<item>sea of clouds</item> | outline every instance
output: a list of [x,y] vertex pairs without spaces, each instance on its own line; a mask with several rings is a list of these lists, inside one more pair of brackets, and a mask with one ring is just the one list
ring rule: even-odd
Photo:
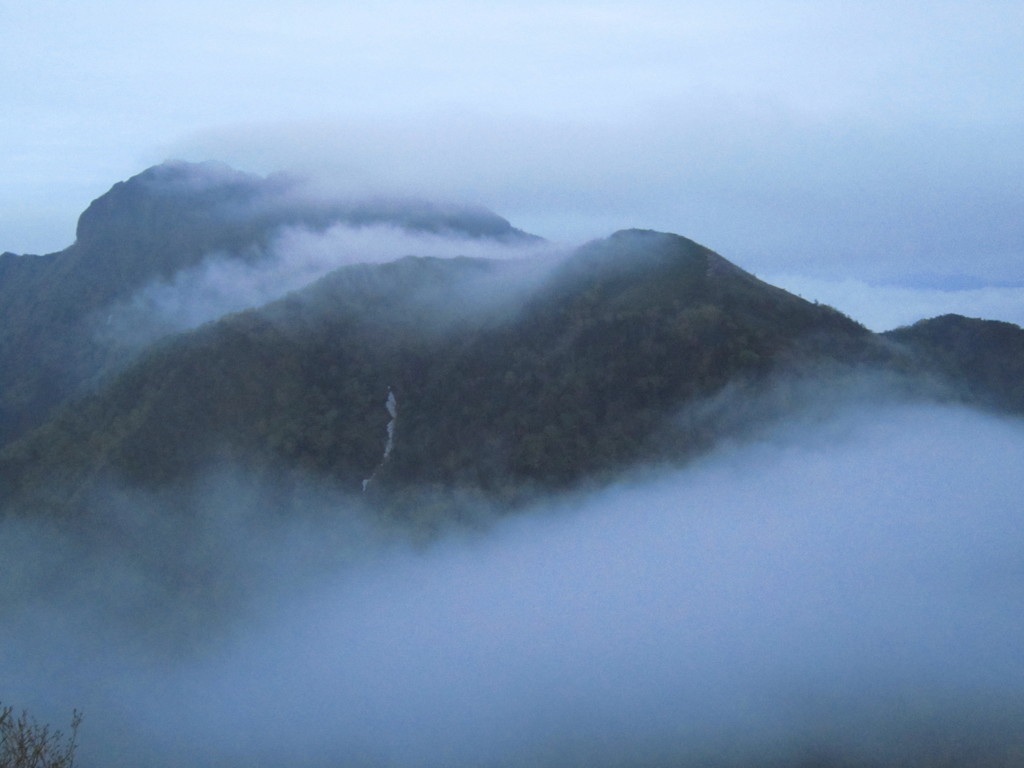
[[[601,490],[555,497],[473,529],[454,529],[426,543],[383,534],[361,517],[357,502],[328,493],[308,496],[319,517],[259,526],[261,495],[214,482],[198,512],[208,522],[203,547],[221,561],[234,563],[250,596],[243,609],[201,619],[204,641],[174,653],[134,629],[124,606],[151,600],[158,611],[166,589],[152,569],[115,567],[85,558],[75,591],[44,590],[46,569],[38,564],[0,629],[2,695],[60,723],[74,706],[82,710],[81,765],[373,766],[764,765],[801,759],[870,764],[1010,764],[1023,753],[1018,724],[1024,712],[1024,568],[1018,482],[1024,461],[1024,423],[959,407],[892,401],[833,407],[749,431],[685,468],[638,471]],[[7,559],[46,556],[45,543],[6,553]],[[46,599],[25,599],[33,584]]]

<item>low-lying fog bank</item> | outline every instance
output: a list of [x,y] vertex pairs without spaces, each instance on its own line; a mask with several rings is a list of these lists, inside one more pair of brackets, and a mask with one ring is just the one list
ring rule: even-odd
[[[1012,765],[1024,758],[1024,658],[1019,649],[1024,630],[1024,538],[1019,489],[1024,457],[1024,424],[955,407],[904,403],[850,407],[821,418],[786,422],[729,445],[683,470],[641,473],[598,492],[554,499],[477,531],[454,533],[424,547],[399,545],[363,526],[342,500],[315,500],[349,523],[233,529],[227,524],[202,540],[214,558],[240,563],[251,589],[264,596],[220,626],[210,614],[198,619],[214,640],[184,654],[147,651],[160,638],[131,636],[118,612],[147,601],[158,611],[169,588],[150,572],[145,581],[92,559],[75,594],[27,601],[27,591],[45,586],[47,549],[40,542],[5,552],[10,572],[23,574],[24,586],[0,628],[0,697],[60,725],[75,706],[83,711],[81,766],[568,766],[780,764],[803,759],[880,765]],[[259,503],[238,487],[210,492],[239,506]],[[349,548],[313,579],[308,561],[331,562],[331,547]]]

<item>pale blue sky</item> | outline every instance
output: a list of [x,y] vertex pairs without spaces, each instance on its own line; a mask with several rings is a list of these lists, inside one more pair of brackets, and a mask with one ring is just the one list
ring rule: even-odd
[[390,1],[372,3],[187,0],[175,4],[116,0],[19,0],[0,5],[0,142],[0,251],[48,252],[70,245],[78,213],[112,184],[166,158],[219,159],[247,171],[300,170],[341,191],[400,192],[486,204],[522,227],[554,239],[578,240],[633,226],[670,230],[694,238],[760,275],[798,275],[821,280],[908,284],[927,275],[954,288],[965,274],[983,283],[1024,284],[1024,5],[1019,2],[915,1],[618,2]]

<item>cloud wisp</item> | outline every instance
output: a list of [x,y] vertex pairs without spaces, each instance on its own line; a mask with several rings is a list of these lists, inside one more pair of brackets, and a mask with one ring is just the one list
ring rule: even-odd
[[459,236],[449,233],[418,232],[387,224],[357,226],[338,224],[320,232],[303,226],[283,226],[260,258],[242,258],[230,253],[212,253],[197,266],[179,271],[170,279],[150,283],[124,302],[112,308],[98,324],[98,336],[135,350],[162,336],[188,330],[222,316],[269,303],[306,286],[334,270],[351,264],[389,262],[409,255],[448,258],[462,256],[491,259],[550,260],[568,249],[545,241],[502,242],[491,239]]
[[[177,660],[148,655],[99,630],[107,605],[4,624],[2,672],[10,695],[87,712],[82,734],[84,765],[116,762],[148,764],[470,766],[666,764],[669,760],[749,765],[804,757],[869,764],[928,764],[1006,754],[1021,747],[1015,727],[1024,711],[1024,667],[1018,655],[1024,605],[1017,481],[1024,462],[1024,425],[953,407],[906,403],[856,406],[758,432],[685,469],[635,477],[596,493],[555,499],[477,532],[453,533],[421,549],[370,545],[375,557],[281,588],[282,570],[268,569],[279,586],[199,654]],[[222,545],[227,553],[246,536],[225,529]],[[54,677],[53,654],[64,654]]]

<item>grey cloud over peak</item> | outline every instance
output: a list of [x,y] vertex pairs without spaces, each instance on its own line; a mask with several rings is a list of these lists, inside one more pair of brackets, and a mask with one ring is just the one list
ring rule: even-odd
[[703,241],[753,270],[889,281],[925,268],[939,274],[970,272],[987,281],[1016,279],[1009,260],[1022,246],[1012,129],[984,136],[979,128],[921,124],[893,127],[882,119],[837,123],[789,110],[713,97],[684,99],[590,122],[568,118],[533,119],[469,112],[410,117],[236,126],[209,130],[179,145],[185,154],[222,156],[245,168],[260,163],[308,169],[330,183],[358,189],[384,188],[485,203],[526,229],[557,238],[585,239],[628,226],[676,232]]

